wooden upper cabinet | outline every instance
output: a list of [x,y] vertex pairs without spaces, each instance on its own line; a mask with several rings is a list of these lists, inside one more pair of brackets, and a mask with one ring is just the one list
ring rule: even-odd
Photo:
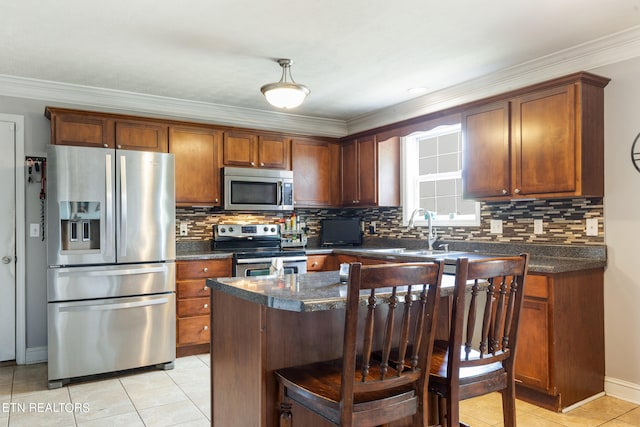
[[342,193],[342,205],[347,206],[357,207],[372,206],[399,206],[400,202],[400,141],[397,136],[383,141],[377,141],[375,135],[364,138],[348,141],[342,144],[341,151]]
[[357,206],[358,200],[359,170],[357,152],[357,143],[355,139],[342,144],[341,149],[341,171],[342,175],[341,192],[342,204],[346,206]]
[[259,135],[258,138],[258,154],[257,158],[259,167],[291,170],[291,141],[288,137],[280,135],[275,136]]
[[168,152],[168,124],[159,121],[139,119],[105,113],[100,113],[66,109],[47,107],[44,115],[51,120],[51,143],[59,145],[70,145],[161,152]]
[[462,115],[463,151],[463,193],[467,197],[478,198],[510,195],[510,131],[510,102],[501,102],[465,111]]
[[278,135],[265,135],[239,131],[229,131],[224,133],[223,142],[223,166],[253,167],[281,169],[291,169],[291,155],[290,138]]
[[501,199],[541,197],[546,198],[583,196],[602,197],[604,193],[604,88],[610,80],[585,73],[541,84],[508,99],[473,108],[462,113],[462,123],[464,147],[463,176],[463,193],[466,198],[490,200]]
[[580,162],[580,148],[576,133],[576,114],[580,108],[576,104],[576,85],[568,85],[517,98],[513,102],[513,137],[515,156],[515,165],[513,169],[515,176],[515,184],[514,193],[522,195],[528,195],[546,193],[575,193],[577,188],[577,169]]
[[294,192],[295,206],[300,207],[336,207],[340,205],[340,188],[339,184],[340,174],[335,172],[340,168],[340,146],[334,142],[302,138],[292,138],[292,167],[295,185]]
[[87,146],[110,148],[114,148],[115,146],[112,123],[113,123],[109,118],[94,114],[88,115],[81,111],[70,110],[47,107],[45,110],[45,116],[51,120],[51,144],[62,145]]
[[221,202],[220,168],[221,150],[221,131],[205,127],[171,126],[169,130],[169,147],[170,153],[174,154],[175,162],[176,202],[177,206],[219,206]]
[[253,167],[256,165],[256,156],[257,138],[256,134],[237,131],[224,132],[223,141],[223,165],[226,166]]
[[161,122],[130,119],[115,119],[115,146],[119,149],[135,150],[159,152],[168,152],[168,125]]
[[361,206],[369,206],[377,204],[377,191],[378,187],[377,164],[377,150],[375,137],[369,137],[369,138],[357,140],[358,174],[358,192],[357,203]]

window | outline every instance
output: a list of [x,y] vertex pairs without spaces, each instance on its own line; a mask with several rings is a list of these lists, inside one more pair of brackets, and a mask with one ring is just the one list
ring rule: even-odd
[[466,200],[462,198],[462,142],[461,125],[440,126],[428,132],[418,132],[403,138],[403,221],[406,226],[415,209],[421,208],[425,211],[415,216],[415,225],[426,225],[425,212],[433,212],[434,225],[441,226],[480,226],[480,210],[479,203],[472,200]]

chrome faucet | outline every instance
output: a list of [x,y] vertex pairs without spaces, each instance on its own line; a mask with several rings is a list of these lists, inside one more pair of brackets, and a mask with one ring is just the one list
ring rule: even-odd
[[437,231],[433,229],[433,216],[436,212],[427,211],[425,216],[427,216],[428,224],[428,250],[431,251],[433,250],[433,245],[437,239]]
[[414,226],[416,213],[417,214],[421,213],[419,212],[424,212],[424,209],[422,208],[418,208],[414,209],[410,217],[408,225],[408,229],[412,229]]

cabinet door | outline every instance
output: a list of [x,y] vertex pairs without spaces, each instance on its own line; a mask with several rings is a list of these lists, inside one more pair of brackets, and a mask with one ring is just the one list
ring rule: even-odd
[[333,142],[302,139],[292,139],[292,165],[295,187],[294,195],[296,206],[325,207],[337,206],[339,202],[339,188],[338,184],[339,174],[335,172],[339,169],[339,146]]
[[357,139],[358,177],[358,204],[361,206],[373,206],[377,205],[377,190],[378,186],[377,165],[377,150],[375,137],[369,137],[368,139]]
[[225,132],[223,138],[223,166],[255,167],[257,162],[256,155],[257,136],[255,134],[236,131],[232,131],[228,132]]
[[572,193],[576,191],[576,168],[578,152],[576,137],[575,98],[575,85],[565,86],[536,93],[518,98],[514,102],[514,118],[513,116],[515,159],[515,193],[525,195],[547,193]]
[[219,131],[207,128],[172,126],[170,130],[169,144],[170,152],[174,154],[175,160],[176,194],[176,204],[180,206],[220,206],[220,135]]
[[534,387],[545,391],[549,390],[550,383],[549,360],[549,344],[548,305],[547,301],[524,297],[520,320],[520,326],[517,345],[516,368],[516,378],[526,385]]
[[341,163],[342,185],[341,192],[342,204],[345,206],[357,206],[358,202],[358,169],[357,148],[356,141],[354,140],[342,144],[341,149]]
[[290,139],[282,136],[268,136],[260,135],[258,138],[258,166],[262,168],[286,169],[288,170],[291,168],[290,163],[291,154]]
[[550,345],[552,332],[549,316],[549,304],[551,280],[547,276],[528,274],[526,284],[525,293],[519,326],[516,366],[516,378],[524,384],[547,392],[551,387],[551,374],[550,370],[551,362],[551,349]]
[[151,121],[133,120],[123,120],[119,119],[115,121],[115,142],[116,148],[122,149],[161,152],[168,152],[168,125],[161,123]]
[[376,138],[378,163],[377,164],[377,189],[378,193],[377,202],[377,206],[400,206],[400,201],[401,175],[400,166],[401,162],[400,157],[400,137],[393,137],[382,141]]
[[49,109],[51,124],[51,144],[61,145],[88,146],[110,148],[114,148],[113,131],[112,126],[113,122],[106,118],[93,115],[68,113]]
[[468,198],[481,198],[511,195],[510,172],[510,165],[509,102],[502,102],[477,108],[463,112],[462,117],[463,149],[463,197]]

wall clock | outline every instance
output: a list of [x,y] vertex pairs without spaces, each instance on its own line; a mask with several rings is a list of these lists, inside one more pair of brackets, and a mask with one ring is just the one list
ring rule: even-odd
[[634,140],[631,150],[631,159],[633,164],[636,169],[640,172],[640,142],[639,144],[640,137],[640,133],[639,133]]

